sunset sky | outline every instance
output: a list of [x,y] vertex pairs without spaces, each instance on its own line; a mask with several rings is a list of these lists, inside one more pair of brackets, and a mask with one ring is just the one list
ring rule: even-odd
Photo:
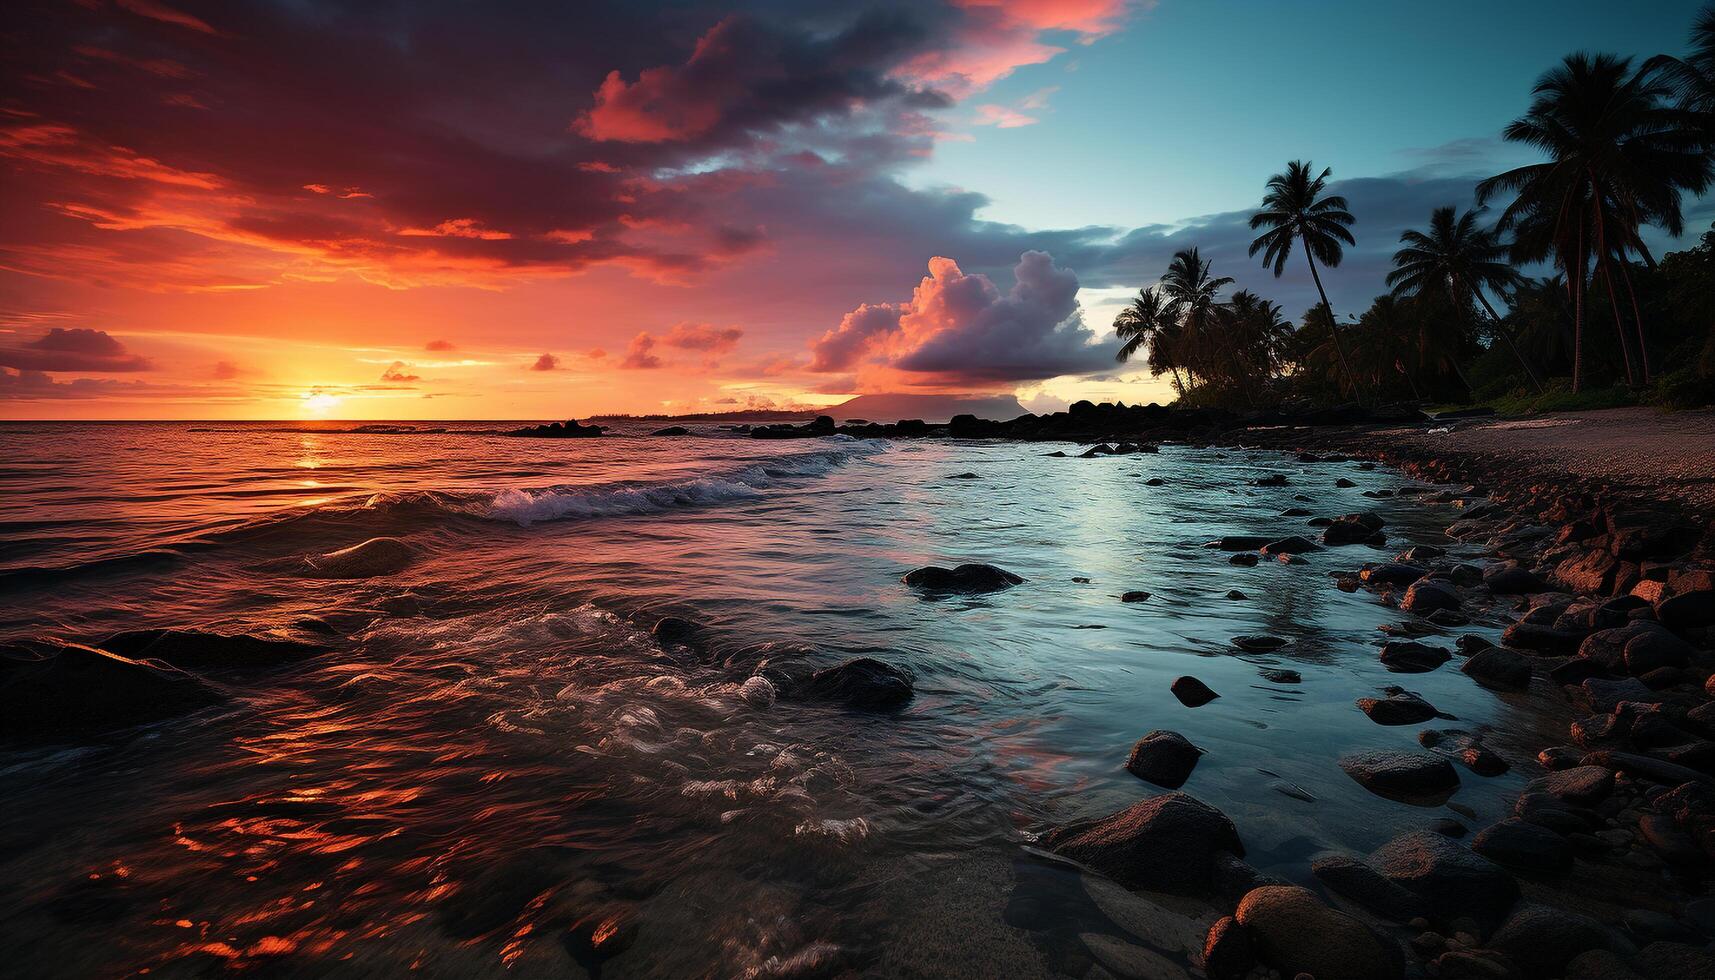
[[[1301,314],[1314,294],[1301,268],[1276,281],[1246,255],[1247,219],[1267,176],[1295,157],[1330,166],[1357,219],[1358,247],[1326,279],[1337,312],[1355,312],[1377,293],[1400,231],[1442,204],[1469,205],[1474,179],[1532,158],[1497,135],[1525,106],[1534,76],[1581,47],[1643,56],[1680,51],[1696,2],[1435,3],[1026,0],[537,3],[122,0],[23,0],[0,12],[0,418],[551,418],[829,404],[867,392],[1016,393],[1027,408],[1052,410],[1077,397],[1168,401],[1167,385],[1112,361],[1111,317],[1131,292],[1155,280],[1174,250],[1196,243],[1223,274]],[[1707,229],[1715,211],[1707,199],[1687,207],[1688,239]]]

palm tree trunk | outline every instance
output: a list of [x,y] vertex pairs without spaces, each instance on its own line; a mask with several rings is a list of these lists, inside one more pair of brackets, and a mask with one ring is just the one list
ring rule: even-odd
[[1602,273],[1609,299],[1617,336],[1622,352],[1626,369],[1628,387],[1634,388],[1638,387],[1630,349],[1619,308],[1610,266],[1605,247],[1599,254],[1597,260]]
[[1582,376],[1582,351],[1584,250],[1583,245],[1583,227],[1580,219],[1577,240],[1576,256],[1577,269],[1568,268],[1568,287],[1573,291],[1574,307],[1574,327],[1572,393],[1576,394],[1580,391]]
[[1636,293],[1629,272],[1629,262],[1625,261],[1625,254],[1622,246],[1619,258],[1623,281],[1627,288],[1634,319],[1643,373],[1643,381],[1646,386],[1652,383],[1652,372],[1647,350],[1647,345]]
[[1184,381],[1180,375],[1179,367],[1175,364],[1170,367],[1175,380],[1175,385],[1180,395],[1185,394],[1186,390]]
[[1352,386],[1354,398],[1361,407],[1363,403],[1363,393],[1356,377],[1353,373],[1345,354],[1333,312],[1318,274],[1308,243],[1306,241],[1304,248],[1308,264],[1315,284],[1322,302],[1323,309],[1328,318],[1331,336],[1343,370]]
[[1494,323],[1496,333],[1505,340],[1514,356],[1526,373],[1539,396],[1544,391],[1541,379],[1532,365],[1523,357],[1510,332],[1506,330],[1502,322],[1480,288],[1474,288],[1472,291]]

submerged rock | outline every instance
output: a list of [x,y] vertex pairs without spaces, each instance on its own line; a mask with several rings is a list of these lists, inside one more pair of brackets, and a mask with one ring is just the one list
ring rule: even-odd
[[1356,918],[1329,907],[1307,889],[1295,886],[1265,886],[1249,892],[1240,903],[1234,917],[1248,931],[1260,960],[1286,976],[1309,974],[1319,980],[1386,980],[1403,976],[1404,963],[1396,947]]
[[1311,872],[1328,889],[1379,916],[1401,922],[1406,922],[1425,914],[1425,904],[1412,892],[1390,880],[1362,861],[1345,855],[1331,855],[1312,862]]
[[965,563],[950,569],[938,566],[926,566],[907,573],[902,579],[902,583],[925,592],[975,594],[1003,590],[1022,583],[1024,579],[1020,576],[992,565],[979,563]]
[[1470,676],[1481,686],[1499,690],[1523,690],[1529,686],[1531,671],[1529,663],[1523,656],[1503,648],[1491,647],[1475,652],[1459,669]]
[[1320,546],[1301,536],[1294,535],[1264,544],[1259,550],[1263,555],[1293,555],[1320,550]]
[[1199,707],[1219,697],[1219,695],[1198,679],[1187,675],[1175,679],[1171,685],[1171,691],[1186,707]]
[[1451,653],[1445,649],[1411,641],[1390,641],[1382,647],[1379,657],[1381,663],[1394,673],[1423,673],[1435,670],[1452,658]]
[[1570,867],[1573,859],[1571,846],[1563,836],[1540,825],[1513,816],[1479,832],[1471,841],[1471,850],[1495,863],[1521,871],[1547,873],[1560,871]]
[[1426,578],[1414,582],[1407,590],[1401,605],[1403,610],[1421,615],[1427,615],[1442,610],[1457,610],[1461,604],[1458,596],[1450,584]]
[[416,557],[416,548],[399,539],[391,537],[376,537],[344,549],[304,559],[305,575],[319,578],[342,579],[364,578],[396,573],[409,566]]
[[0,645],[0,738],[27,740],[87,736],[166,719],[207,707],[223,700],[217,690],[192,674],[163,663],[136,660],[84,645],[54,641],[27,641]]
[[1147,601],[1151,596],[1150,592],[1139,590],[1125,592],[1120,598],[1123,603],[1137,603]]
[[1241,649],[1251,652],[1266,652],[1278,649],[1286,645],[1287,641],[1280,637],[1269,635],[1244,635],[1233,637],[1232,643]]
[[1047,832],[1040,841],[1046,849],[1080,862],[1130,887],[1201,897],[1212,895],[1217,855],[1244,856],[1244,847],[1232,822],[1218,810],[1184,793],[1173,792],[1144,800],[1107,817],[1076,823]]
[[1124,768],[1134,775],[1156,785],[1171,789],[1177,789],[1185,784],[1204,752],[1177,732],[1156,730],[1145,734],[1133,747]]
[[662,428],[651,432],[651,436],[681,436],[686,435],[690,432],[686,427],[675,425]]
[[803,684],[803,692],[811,698],[836,702],[858,709],[881,710],[900,707],[913,697],[913,680],[910,673],[899,667],[866,656],[816,672]]
[[1416,724],[1435,718],[1439,713],[1433,705],[1417,695],[1396,687],[1389,687],[1384,698],[1361,698],[1355,703],[1370,719],[1378,724],[1392,726]]
[[231,669],[259,669],[285,665],[327,653],[330,647],[281,638],[177,629],[148,629],[116,633],[97,644],[100,649],[132,659],[154,659],[186,670]]

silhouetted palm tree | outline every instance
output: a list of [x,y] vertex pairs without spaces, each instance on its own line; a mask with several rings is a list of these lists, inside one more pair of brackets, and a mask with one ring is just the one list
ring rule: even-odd
[[[1707,136],[1688,113],[1663,101],[1673,91],[1661,71],[1630,72],[1630,59],[1580,53],[1570,56],[1538,80],[1530,109],[1504,130],[1505,139],[1534,146],[1549,155],[1549,161],[1517,168],[1478,184],[1479,201],[1510,191],[1518,195],[1501,214],[1498,228],[1515,229],[1513,259],[1532,262],[1554,255],[1567,276],[1574,303],[1574,391],[1581,385],[1583,301],[1592,264],[1607,286],[1617,325],[1621,324],[1611,268],[1616,261],[1629,288],[1626,254],[1633,251],[1653,266],[1653,259],[1638,234],[1642,224],[1656,224],[1676,236],[1682,232],[1681,191],[1699,193],[1708,186],[1715,167],[1707,150]],[[1634,294],[1633,306],[1645,382],[1650,371]],[[1635,380],[1623,326],[1618,327],[1629,380]]]
[[1663,78],[1676,88],[1681,109],[1698,116],[1707,140],[1715,143],[1715,5],[1707,5],[1702,8],[1694,22],[1690,36],[1691,52],[1683,59],[1661,54],[1645,63],[1644,70],[1660,72]]
[[1534,368],[1524,358],[1484,294],[1484,287],[1501,292],[1515,284],[1520,276],[1503,258],[1507,250],[1492,232],[1476,223],[1482,209],[1459,212],[1453,206],[1434,209],[1428,231],[1406,230],[1399,238],[1404,246],[1393,255],[1394,269],[1385,277],[1395,296],[1416,296],[1428,290],[1445,289],[1462,316],[1473,299],[1480,303],[1490,318],[1494,333],[1505,341],[1539,394],[1544,389]]
[[[1263,252],[1263,263],[1279,277],[1296,241],[1302,242],[1309,267],[1330,325],[1334,324],[1334,316],[1316,268],[1317,261],[1330,268],[1338,267],[1343,255],[1343,245],[1356,245],[1349,228],[1355,220],[1348,210],[1346,199],[1336,195],[1321,197],[1332,169],[1325,168],[1319,175],[1312,176],[1312,165],[1307,161],[1292,161],[1285,172],[1270,177],[1260,210],[1250,220],[1251,229],[1270,228],[1250,244],[1249,255]],[[1361,393],[1341,345],[1338,328],[1332,327],[1332,340],[1355,396],[1361,400]]]
[[1147,348],[1153,373],[1159,375],[1164,369],[1173,371],[1176,387],[1183,391],[1184,384],[1179,374],[1178,364],[1163,342],[1164,334],[1170,323],[1161,293],[1153,288],[1143,288],[1133,302],[1116,316],[1113,324],[1117,337],[1124,342],[1116,354],[1116,361],[1128,362],[1140,351]]
[[1234,281],[1231,277],[1213,277],[1210,273],[1211,262],[1201,259],[1198,249],[1194,247],[1176,252],[1159,286],[1167,300],[1167,316],[1180,326],[1194,372],[1202,375],[1206,381],[1213,375],[1208,366],[1208,358],[1215,331],[1215,311],[1219,303],[1218,292]]

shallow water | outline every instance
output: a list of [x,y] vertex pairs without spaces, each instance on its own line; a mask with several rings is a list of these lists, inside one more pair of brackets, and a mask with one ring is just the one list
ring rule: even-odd
[[[0,424],[0,638],[45,634],[85,640],[147,625],[280,632],[334,643],[336,653],[262,676],[212,675],[230,697],[225,706],[91,745],[0,748],[0,941],[23,976],[200,975],[223,963],[290,975],[520,975],[690,976],[1088,972],[1092,959],[1065,951],[1071,903],[1023,847],[1048,825],[1113,811],[1159,791],[1122,770],[1130,744],[1151,728],[1176,729],[1207,751],[1185,789],[1230,815],[1260,870],[1307,882],[1309,860],[1329,849],[1364,851],[1448,812],[1368,795],[1334,764],[1350,750],[1415,747],[1420,726],[1378,727],[1352,704],[1392,683],[1418,692],[1456,719],[1427,727],[1499,728],[1489,744],[1514,760],[1558,708],[1480,689],[1450,666],[1426,675],[1390,675],[1375,659],[1380,626],[1408,618],[1367,593],[1338,592],[1329,576],[1414,544],[1442,544],[1450,507],[1360,494],[1410,481],[1350,464],[1301,464],[1278,454],[1166,446],[1156,456],[1048,459],[1052,445],[832,439],[774,442],[718,435],[547,441],[498,437],[490,424],[416,433],[350,433],[348,425]],[[827,666],[858,655],[883,658],[915,673],[915,700],[889,715],[746,697],[741,685],[760,665]],[[1315,551],[1302,563],[1236,567],[1202,543],[1226,533],[1303,533],[1294,505],[1329,514],[1374,508],[1388,521],[1390,547]],[[978,598],[924,599],[898,582],[908,568],[986,560],[1025,576],[1024,586]],[[303,577],[299,560],[384,534],[405,540],[417,556],[402,572],[355,581]],[[647,626],[669,612],[708,624],[715,641],[702,657],[654,643]],[[1484,779],[1465,771],[1454,802],[1493,820],[1524,775]],[[1222,697],[1191,710],[1167,691],[1179,674],[1198,676]],[[1271,632],[1292,642],[1271,655],[1240,652],[1231,637]],[[622,930],[619,955],[597,963],[587,937]],[[1301,671],[1302,684],[1269,684],[1257,671],[1277,664]],[[1273,471],[1289,475],[1288,487],[1250,486]],[[1163,961],[1184,964],[1184,950],[1160,943]]]

